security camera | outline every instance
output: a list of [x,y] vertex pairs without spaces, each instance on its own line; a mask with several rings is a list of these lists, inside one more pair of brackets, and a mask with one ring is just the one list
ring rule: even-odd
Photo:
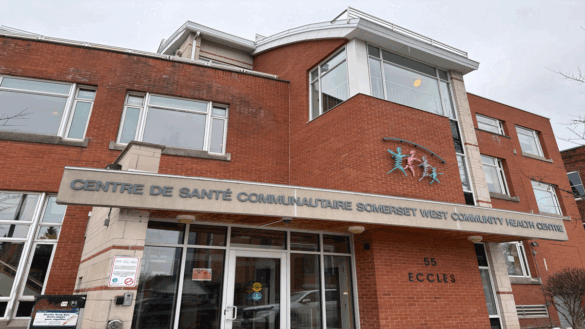
[[285,224],[288,224],[292,222],[294,220],[290,217],[283,217],[282,220]]

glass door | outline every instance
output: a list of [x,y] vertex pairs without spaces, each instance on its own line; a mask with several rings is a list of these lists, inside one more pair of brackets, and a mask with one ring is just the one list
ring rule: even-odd
[[286,303],[287,298],[286,273],[286,254],[277,252],[239,251],[230,252],[228,268],[228,280],[226,304],[223,314],[225,321],[224,329],[286,329],[287,308]]

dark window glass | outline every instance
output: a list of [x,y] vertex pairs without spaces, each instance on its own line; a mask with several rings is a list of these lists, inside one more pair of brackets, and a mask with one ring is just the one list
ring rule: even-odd
[[443,80],[448,80],[448,76],[447,72],[439,69],[438,70],[439,77]]
[[4,317],[8,302],[0,302],[0,317]]
[[290,250],[313,251],[319,251],[319,234],[295,233],[291,233]]
[[491,329],[501,329],[501,327],[500,320],[497,318],[490,318],[490,321]]
[[483,244],[476,244],[478,243],[474,244],[475,248],[476,255],[478,263],[478,266],[488,267],[488,263],[485,249]]
[[54,96],[35,94],[7,91],[0,91],[0,112],[7,117],[16,117],[4,122],[5,124],[0,129],[0,131],[4,131],[50,135],[57,135],[67,100],[67,97]]
[[456,121],[450,120],[450,124],[454,145],[455,149],[457,153],[465,154],[464,153],[464,151],[462,141],[458,130],[458,126]]
[[408,68],[430,75],[434,77],[436,76],[435,69],[434,67],[412,60],[384,50],[382,50],[382,55],[384,60],[400,65],[404,67]]
[[146,236],[146,244],[164,243],[167,244],[182,244],[184,240],[185,225],[178,223],[169,223],[163,222],[149,221]]
[[179,328],[221,328],[221,310],[222,304],[225,250],[217,250],[193,249],[189,248],[187,252],[186,258],[179,324]]
[[17,310],[16,317],[30,317],[31,314],[35,303],[34,301],[25,301],[23,302],[19,302],[19,305]]
[[347,236],[323,235],[323,252],[344,253],[350,253],[350,249],[349,244],[350,244],[349,237]]
[[581,196],[585,195],[585,190],[582,184],[582,182],[578,172],[572,172],[574,173],[569,173],[568,176],[572,190],[573,194],[577,197],[581,197]]
[[132,324],[132,329],[154,329],[173,328],[179,282],[182,248],[166,247],[156,247],[146,246],[144,251],[138,286],[136,294],[137,295]]
[[352,278],[351,272],[350,257],[340,256],[334,256],[324,255],[324,262],[325,286],[326,316],[327,328],[348,329],[355,328],[353,303]]
[[475,205],[474,198],[473,199],[473,194],[468,192],[464,192],[465,201],[467,205]]
[[237,228],[231,228],[231,246],[234,247],[260,248],[285,250],[286,232],[251,229]]
[[221,246],[226,246],[227,227],[220,227],[197,225],[190,225],[188,239],[188,243],[194,245]]
[[47,273],[49,269],[49,264],[54,245],[50,244],[38,244],[34,251],[34,255],[32,260],[23,295],[28,296],[36,296],[41,295]]
[[379,48],[369,45],[368,46],[368,51],[369,55],[375,57],[380,58],[380,53]]
[[9,220],[32,221],[32,218],[36,204],[38,200],[38,195],[32,195],[17,193],[0,193],[0,220]]
[[0,285],[0,297],[9,297],[19,265],[22,254],[24,243],[0,242],[0,274],[2,277],[2,281]]
[[320,263],[318,255],[290,254],[290,313],[291,329],[304,329],[308,328],[315,329],[321,328],[321,296]]

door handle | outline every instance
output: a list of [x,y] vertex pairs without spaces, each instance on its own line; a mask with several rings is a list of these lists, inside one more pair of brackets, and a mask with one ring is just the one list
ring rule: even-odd
[[237,316],[237,306],[228,306],[224,312],[227,316],[227,312],[231,307],[232,311],[232,318],[227,318],[227,320],[236,320]]

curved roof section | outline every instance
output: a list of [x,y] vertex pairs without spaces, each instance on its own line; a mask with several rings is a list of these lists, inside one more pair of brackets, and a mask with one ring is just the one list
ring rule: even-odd
[[[458,49],[355,9],[349,7],[332,21],[310,24],[290,29],[264,38],[260,37],[256,42],[245,39],[188,21],[167,40],[163,41],[158,53],[171,54],[178,48],[191,32],[200,32],[202,37],[221,44],[244,51],[254,56],[278,47],[305,41],[339,38],[344,38],[348,40],[359,39],[408,57],[445,69],[454,70],[464,74],[474,71],[479,67],[479,63],[468,58],[467,52]],[[346,14],[346,18],[339,17]]]

